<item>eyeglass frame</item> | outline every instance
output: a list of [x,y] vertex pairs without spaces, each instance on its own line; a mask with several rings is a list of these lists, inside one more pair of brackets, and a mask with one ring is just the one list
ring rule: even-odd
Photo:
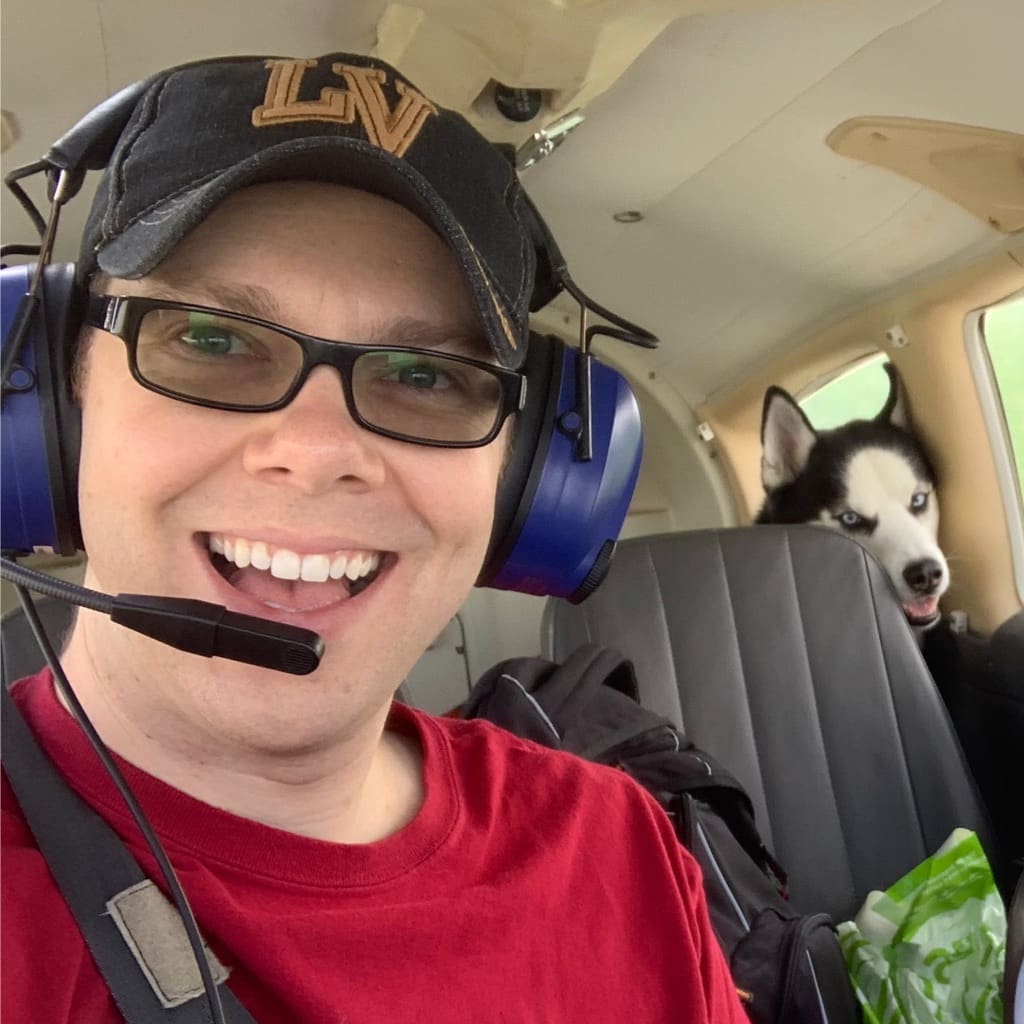
[[[183,403],[230,412],[271,412],[285,407],[296,397],[315,367],[325,365],[335,368],[340,376],[347,409],[354,421],[372,433],[417,445],[444,448],[473,448],[486,446],[496,438],[508,417],[522,411],[526,404],[527,380],[525,373],[462,355],[418,347],[370,345],[320,338],[251,315],[191,303],[137,296],[89,295],[83,322],[120,338],[127,348],[130,374],[145,389]],[[291,385],[281,399],[266,405],[226,404],[186,395],[161,386],[145,378],[138,367],[137,350],[140,326],[146,314],[155,309],[166,309],[227,317],[275,332],[296,342],[302,351],[302,363]],[[359,412],[353,395],[352,374],[357,358],[371,352],[387,352],[438,356],[485,371],[497,379],[501,387],[501,398],[491,430],[481,439],[473,441],[450,441],[430,440],[390,430],[370,423]]]

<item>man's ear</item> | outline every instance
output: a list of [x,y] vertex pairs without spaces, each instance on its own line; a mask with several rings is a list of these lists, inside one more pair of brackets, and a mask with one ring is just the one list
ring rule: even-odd
[[911,423],[906,392],[899,375],[892,362],[885,362],[884,368],[890,379],[889,395],[881,411],[875,418],[876,422],[888,423],[905,430],[911,430]]
[[764,402],[761,434],[762,448],[761,471],[762,483],[766,492],[774,490],[794,480],[806,466],[809,455],[817,439],[817,434],[801,409],[788,392],[772,385],[767,391]]

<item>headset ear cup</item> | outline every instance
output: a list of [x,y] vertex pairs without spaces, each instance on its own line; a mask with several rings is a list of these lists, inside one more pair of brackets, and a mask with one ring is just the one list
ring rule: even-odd
[[[81,303],[72,265],[50,265],[43,269],[38,302],[20,331],[32,267],[19,266],[2,270],[4,308],[4,348],[21,338],[20,352],[11,371],[15,386],[3,398],[3,548],[23,552],[46,548],[62,555],[73,555],[81,545],[77,511],[77,473],[80,426],[79,412],[72,400],[69,379],[70,345],[77,333]],[[19,312],[9,317],[8,309]]]
[[581,355],[555,339],[530,339],[550,359],[544,363],[539,352],[531,368],[543,367],[543,376],[534,386],[536,403],[524,423],[499,503],[491,550],[479,584],[495,588],[582,601],[598,586],[606,572],[637,481],[642,453],[642,431],[638,402],[624,376],[593,358],[589,362],[591,401],[591,456],[582,459],[578,447]]

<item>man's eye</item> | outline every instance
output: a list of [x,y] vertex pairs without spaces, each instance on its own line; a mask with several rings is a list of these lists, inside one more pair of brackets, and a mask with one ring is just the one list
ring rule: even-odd
[[914,512],[922,512],[926,510],[928,506],[928,492],[919,491],[913,494],[910,503],[910,510]]
[[252,348],[248,340],[236,332],[219,325],[192,325],[183,332],[180,340],[195,352],[206,355],[217,356],[247,355],[252,353]]
[[458,367],[451,369],[446,365],[442,365],[440,360],[422,357],[411,357],[406,354],[392,354],[377,367],[376,378],[381,382],[400,385],[410,390],[428,393],[440,393],[459,387],[461,382],[457,378]]
[[450,377],[436,366],[425,363],[418,363],[401,367],[392,375],[393,379],[406,386],[421,390],[441,390],[449,388],[452,384]]
[[857,513],[851,510],[847,510],[840,514],[837,518],[841,525],[848,528],[856,528],[864,519]]

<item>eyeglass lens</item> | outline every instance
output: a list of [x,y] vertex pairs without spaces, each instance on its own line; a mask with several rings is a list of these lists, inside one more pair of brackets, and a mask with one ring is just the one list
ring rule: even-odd
[[[148,310],[140,320],[135,355],[138,372],[148,382],[170,393],[222,406],[253,407],[273,405],[288,393],[303,370],[304,352],[298,340],[260,325],[225,315],[192,310],[159,308]],[[431,352],[369,348],[357,356],[351,375],[351,392],[356,411],[368,425],[429,441],[465,443],[479,440],[489,435],[502,408],[502,388],[499,379],[483,368]]]

